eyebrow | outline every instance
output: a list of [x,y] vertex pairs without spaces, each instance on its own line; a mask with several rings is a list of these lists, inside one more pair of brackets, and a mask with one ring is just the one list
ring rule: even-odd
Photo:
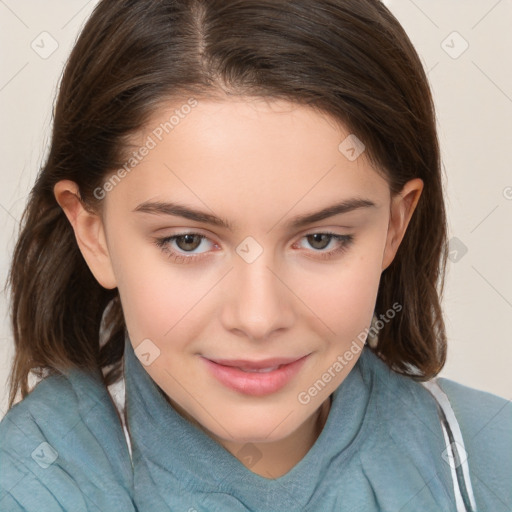
[[[155,202],[147,201],[137,206],[132,212],[140,212],[157,215],[163,215],[176,216],[199,222],[208,224],[227,229],[233,232],[233,225],[225,219],[203,211],[197,210],[176,202]],[[329,206],[318,211],[296,216],[285,223],[285,226],[290,229],[295,229],[338,215],[344,214],[356,210],[366,208],[373,208],[377,206],[374,202],[368,199],[358,198],[350,198]]]

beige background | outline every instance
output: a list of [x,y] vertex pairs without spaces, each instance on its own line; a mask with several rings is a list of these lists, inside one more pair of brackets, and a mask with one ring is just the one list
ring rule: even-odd
[[[429,74],[437,107],[439,131],[445,168],[452,255],[449,263],[444,304],[449,340],[448,361],[441,375],[472,387],[485,390],[512,400],[512,235],[512,64],[512,0],[387,0],[387,5],[403,25],[416,47]],[[0,106],[2,147],[0,173],[0,236],[3,249],[0,253],[0,277],[3,287],[20,217],[38,169],[44,159],[50,132],[50,117],[53,101],[64,63],[81,26],[97,2],[81,0],[50,0],[0,0]],[[6,381],[13,352],[6,293],[2,293],[0,300],[0,417],[5,414],[7,394]]]

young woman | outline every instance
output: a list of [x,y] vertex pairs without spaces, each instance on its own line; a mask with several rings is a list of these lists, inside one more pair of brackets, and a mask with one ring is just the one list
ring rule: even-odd
[[[397,19],[377,0],[101,0],[79,37],[65,70],[56,106],[51,150],[29,198],[11,268],[12,316],[16,353],[11,375],[10,410],[0,424],[0,509],[4,511],[273,511],[510,511],[512,507],[512,406],[507,400],[437,377],[446,359],[446,338],[440,302],[447,251],[445,213],[433,101],[421,62]],[[30,373],[42,379],[32,390],[27,383]]]

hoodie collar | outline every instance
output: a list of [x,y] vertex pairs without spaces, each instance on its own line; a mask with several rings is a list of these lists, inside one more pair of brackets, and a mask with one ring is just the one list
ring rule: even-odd
[[[289,500],[292,489],[293,501],[298,507],[306,505],[314,493],[317,483],[327,470],[333,454],[339,459],[349,447],[351,454],[355,448],[354,443],[362,427],[369,398],[369,388],[361,385],[361,378],[368,373],[367,362],[369,349],[365,346],[359,359],[340,386],[333,393],[330,411],[322,431],[314,444],[303,458],[286,474],[276,479],[268,479],[254,473],[247,468],[233,455],[199,428],[180,415],[165,399],[162,391],[146,371],[134,352],[131,342],[126,334],[125,343],[125,367],[127,418],[135,460],[143,460],[146,467],[159,467],[152,476],[153,481],[163,472],[176,477],[177,487],[194,491],[219,493],[224,492],[234,496],[252,510],[261,509],[263,496],[271,496],[273,500]],[[171,478],[167,480],[166,489],[170,497],[179,490],[168,484],[175,479]],[[134,479],[137,486],[137,472]]]

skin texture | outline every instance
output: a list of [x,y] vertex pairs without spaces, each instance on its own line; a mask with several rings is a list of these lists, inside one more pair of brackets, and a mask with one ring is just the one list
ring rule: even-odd
[[[74,229],[78,245],[92,273],[102,286],[119,290],[129,335],[134,348],[148,338],[161,352],[146,370],[178,411],[235,455],[247,443],[262,456],[250,470],[268,479],[284,475],[306,455],[323,428],[330,406],[329,395],[341,384],[359,358],[359,353],[307,404],[299,403],[298,394],[308,390],[371,323],[381,273],[393,260],[424,186],[420,179],[411,180],[394,199],[385,180],[370,165],[363,154],[351,162],[337,147],[350,134],[334,121],[312,109],[283,101],[243,98],[201,101],[170,133],[164,136],[142,161],[104,196],[102,212],[97,215],[82,208],[76,184],[66,179],[55,185],[54,194]],[[299,373],[282,390],[263,396],[251,396],[226,388],[209,373],[201,357],[258,360],[274,357],[299,357],[310,354]],[[232,230],[180,217],[132,211],[144,201],[172,201],[221,217],[234,225]],[[358,209],[290,230],[286,225],[291,218],[320,210],[342,200],[358,197],[373,201],[376,207]],[[156,127],[168,120],[178,105],[174,103],[159,112],[132,142],[139,148]],[[156,239],[192,232],[206,236],[189,242],[169,241],[167,247],[182,255],[175,261],[154,243]],[[327,232],[355,236],[345,251],[322,259],[322,255],[342,245],[333,238],[315,240],[308,235]],[[252,237],[263,251],[251,264],[236,252],[246,237]],[[200,256],[195,261],[184,263],[191,253]]]

